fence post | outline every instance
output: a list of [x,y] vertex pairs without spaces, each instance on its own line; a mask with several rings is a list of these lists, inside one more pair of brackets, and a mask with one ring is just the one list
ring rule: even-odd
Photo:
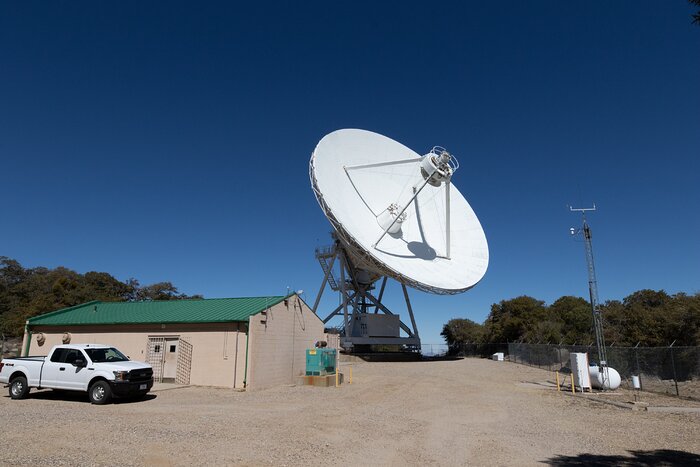
[[518,351],[515,343],[511,344],[512,343],[508,342],[509,355],[510,355],[515,363],[517,363],[517,357]]
[[675,339],[670,346],[669,346],[671,358],[672,368],[675,386],[677,396],[679,396],[679,392],[678,385],[675,363],[673,350],[673,346],[675,343]]
[[643,390],[643,385],[641,375],[641,371],[639,362],[638,351],[638,347],[640,343],[639,341],[634,348],[635,352],[636,369],[636,373],[639,378],[640,391],[641,390]]
[[561,354],[561,346],[563,341],[560,341],[560,342],[557,347],[558,357],[558,362],[559,370],[561,370],[563,364]]

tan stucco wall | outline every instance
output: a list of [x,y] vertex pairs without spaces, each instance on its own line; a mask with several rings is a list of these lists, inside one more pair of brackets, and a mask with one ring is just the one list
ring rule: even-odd
[[[71,332],[71,343],[95,343],[113,345],[134,360],[146,361],[147,356],[148,337],[177,337],[187,340],[192,346],[192,357],[190,377],[190,384],[195,385],[231,387],[242,388],[244,379],[246,342],[246,323],[224,323],[222,324],[190,325],[135,325],[44,327],[33,327],[29,355],[46,355],[53,345],[60,344],[64,332]],[[47,339],[42,346],[38,345],[36,335],[41,331]]]
[[294,377],[305,374],[306,349],[314,346],[315,342],[325,338],[323,323],[299,297],[294,296],[270,308],[266,314],[261,313],[250,317],[248,376],[248,388],[257,389],[296,382]]

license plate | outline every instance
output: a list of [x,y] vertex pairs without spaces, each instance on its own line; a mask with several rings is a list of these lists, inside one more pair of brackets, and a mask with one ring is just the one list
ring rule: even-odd
[[139,386],[139,390],[143,390],[147,389],[147,384],[142,384]]

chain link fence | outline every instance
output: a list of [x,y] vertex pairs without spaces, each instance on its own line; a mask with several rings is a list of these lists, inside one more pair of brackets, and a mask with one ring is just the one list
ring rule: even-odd
[[[608,359],[608,365],[618,371],[622,379],[622,387],[632,388],[632,375],[639,376],[642,390],[700,400],[700,347],[620,347],[612,346],[606,348]],[[569,366],[570,353],[577,352],[588,353],[590,362],[599,362],[596,346],[508,343],[510,344],[487,344],[506,348],[506,353],[510,361],[554,371],[566,370]]]
[[507,356],[509,348],[509,344],[505,343],[463,343],[461,344],[453,345],[449,347],[449,354],[457,356],[478,357],[489,357],[498,352],[502,352]]
[[3,334],[0,334],[0,358],[12,358],[20,356],[21,338],[8,337]]
[[447,344],[421,344],[421,355],[425,357],[442,357],[448,354],[448,348]]

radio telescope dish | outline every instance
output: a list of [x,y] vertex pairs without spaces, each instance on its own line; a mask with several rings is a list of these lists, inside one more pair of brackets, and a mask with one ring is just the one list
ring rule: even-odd
[[[314,306],[315,312],[326,284],[341,293],[342,303],[323,322],[343,312],[344,324],[341,334],[341,345],[347,349],[359,344],[400,344],[419,349],[420,342],[407,292],[406,286],[437,294],[456,294],[468,290],[482,279],[488,266],[489,253],[485,234],[477,217],[467,201],[450,181],[459,166],[457,159],[443,148],[436,146],[422,156],[392,139],[373,132],[356,129],[344,129],[327,134],[317,145],[310,159],[310,179],[317,201],[335,229],[333,246],[315,252],[325,274],[324,281]],[[401,284],[412,325],[411,329],[381,303],[387,278],[393,278]],[[378,296],[373,295],[374,283],[384,278]],[[339,258],[339,278],[332,268]],[[400,337],[400,328],[409,337]]]
[[[455,158],[438,147],[423,157],[396,141],[376,133],[355,129],[344,129],[328,134],[318,144],[311,158],[311,180],[318,202],[358,266],[372,273],[389,276],[414,288],[438,294],[453,294],[466,291],[479,282],[486,272],[489,256],[486,238],[478,218],[464,197],[449,181],[458,166]],[[443,170],[434,163],[442,156],[447,159]]]

